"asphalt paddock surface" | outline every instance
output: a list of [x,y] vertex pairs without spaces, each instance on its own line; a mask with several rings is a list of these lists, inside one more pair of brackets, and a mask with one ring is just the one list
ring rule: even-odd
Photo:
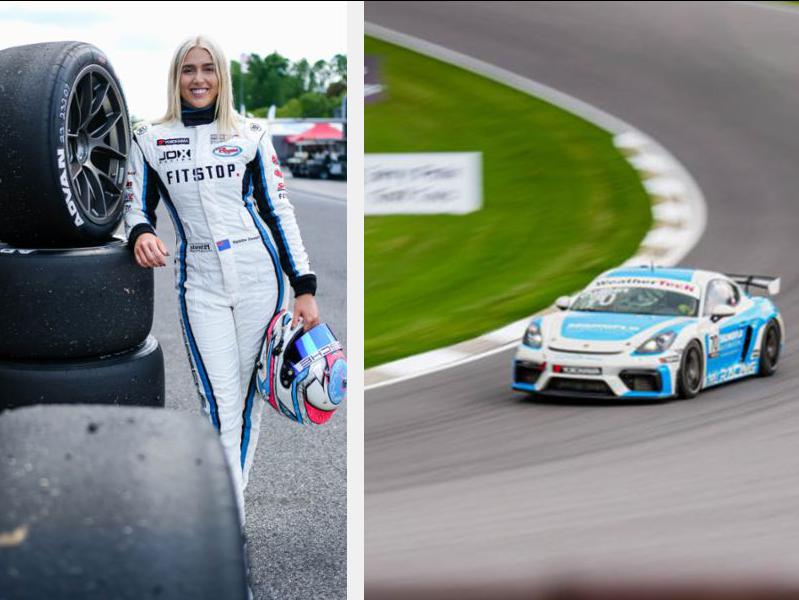
[[419,3],[367,2],[367,21],[439,44],[554,87],[617,116],[662,142],[693,174],[709,203],[706,234],[682,264],[719,271],[781,275],[784,289],[776,301],[786,319],[787,337],[778,374],[768,379],[751,379],[706,391],[694,400],[647,404],[538,403],[509,391],[512,352],[501,353],[461,367],[367,392],[365,413],[366,575],[368,596],[378,598],[461,585],[518,584],[568,577],[689,581],[694,576],[722,584],[735,580],[797,583],[799,568],[799,416],[796,338],[793,333],[799,312],[799,168],[799,10],[783,5],[769,7],[731,3]]
[[[316,598],[343,599],[346,595],[346,404],[322,427],[302,427],[280,416],[269,407],[262,421],[261,432],[248,487],[245,493],[252,590],[256,599]],[[346,346],[346,182],[325,185],[321,195],[315,195],[313,182],[302,184],[302,191],[292,189],[292,178],[286,184],[312,265],[319,281],[317,300],[322,318]],[[201,413],[200,401],[192,377],[182,338],[172,262],[175,236],[169,215],[161,204],[158,210],[158,234],[171,250],[168,265],[156,270],[155,307],[153,333],[163,346],[166,375],[166,408]]]

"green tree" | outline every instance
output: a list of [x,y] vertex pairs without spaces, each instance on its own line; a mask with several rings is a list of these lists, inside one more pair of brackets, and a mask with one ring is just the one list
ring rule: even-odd
[[303,118],[303,110],[301,102],[298,98],[293,98],[284,105],[276,110],[276,117],[281,118]]
[[309,84],[309,91],[314,92],[324,91],[329,78],[330,68],[327,62],[323,60],[317,60],[311,68]]
[[306,92],[300,96],[299,100],[302,105],[302,117],[327,117],[332,116],[332,107],[328,98],[323,94],[316,92]]
[[[279,106],[277,117],[330,117],[334,108],[340,105],[342,95],[346,93],[346,71],[347,59],[345,55],[337,54],[330,61],[318,60],[312,64],[305,57],[293,63],[278,53],[274,52],[263,58],[254,53],[249,56],[248,73],[244,74],[244,101],[248,111],[255,115],[266,115],[270,106]],[[240,106],[240,86],[242,79],[241,66],[238,61],[231,61],[231,74],[235,106]]]
[[325,95],[329,98],[339,98],[346,93],[347,86],[345,82],[341,81],[337,81],[328,85]]
[[290,70],[292,75],[297,81],[300,87],[300,94],[309,90],[309,84],[311,69],[309,62],[304,58],[293,64]]
[[331,69],[334,75],[338,77],[339,80],[343,82],[346,88],[347,78],[347,55],[335,54],[331,61]]

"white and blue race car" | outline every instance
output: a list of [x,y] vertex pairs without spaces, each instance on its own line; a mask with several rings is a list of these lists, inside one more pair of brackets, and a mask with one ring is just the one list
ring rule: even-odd
[[692,398],[705,388],[750,375],[768,376],[776,371],[785,333],[783,319],[772,301],[766,297],[749,295],[753,287],[773,295],[779,292],[780,278],[751,275],[728,275],[708,271],[678,268],[644,267],[610,270],[600,275],[575,297],[560,297],[555,304],[561,311],[533,318],[514,357],[512,389],[548,396],[608,399]]

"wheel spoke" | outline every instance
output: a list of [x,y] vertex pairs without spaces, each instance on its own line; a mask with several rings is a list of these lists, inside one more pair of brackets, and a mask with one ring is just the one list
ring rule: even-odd
[[[87,212],[91,213],[91,196],[89,184],[85,170],[81,170],[76,179],[76,182],[79,194],[80,202],[84,207]],[[84,204],[84,199],[87,204]]]
[[74,162],[70,164],[70,177],[74,182],[82,171],[82,167],[79,162]]
[[98,140],[102,140],[114,126],[118,123],[122,116],[122,112],[112,112],[107,115],[105,120],[102,125],[97,128],[89,134],[92,139]]
[[97,173],[99,176],[101,183],[104,187],[107,192],[115,195],[121,193],[122,187],[113,179],[109,175],[102,171],[97,170]]
[[80,113],[79,129],[85,129],[86,128],[91,117],[92,85],[93,74],[90,71],[79,84],[77,93],[78,97],[78,106]]
[[[106,210],[105,195],[100,179],[98,175],[99,173],[94,166],[87,163],[84,170],[90,190],[89,196],[98,201],[94,206],[102,206],[104,211]],[[90,199],[89,210],[93,206]]]
[[98,113],[102,107],[106,99],[111,84],[107,81],[103,80],[93,89],[93,96],[91,106],[91,115],[92,117]]
[[98,152],[106,155],[110,157],[118,160],[123,161],[127,158],[127,155],[121,152],[121,151],[103,143],[95,145],[92,152]]
[[80,88],[78,87],[75,98],[72,101],[68,111],[69,116],[67,133],[68,137],[77,137],[81,122],[80,101],[79,102],[80,94]]

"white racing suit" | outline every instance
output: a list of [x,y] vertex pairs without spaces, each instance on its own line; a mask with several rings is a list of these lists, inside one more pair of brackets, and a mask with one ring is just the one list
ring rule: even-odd
[[180,314],[188,356],[205,412],[220,435],[232,474],[242,525],[244,521],[244,492],[255,452],[263,407],[255,402],[254,365],[272,315],[285,304],[284,270],[296,294],[315,293],[316,278],[310,269],[274,149],[267,133],[258,123],[241,120],[238,135],[222,135],[215,122],[189,127],[180,122],[139,127],[135,132],[129,164],[124,222],[131,249],[140,234],[155,231],[157,203],[163,200],[173,220],[178,244],[174,259]]

